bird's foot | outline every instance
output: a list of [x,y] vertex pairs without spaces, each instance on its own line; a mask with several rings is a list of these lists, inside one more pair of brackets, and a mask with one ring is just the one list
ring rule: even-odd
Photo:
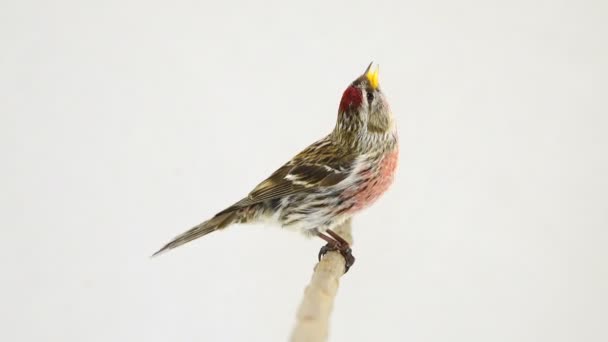
[[352,250],[348,244],[328,243],[320,249],[318,256],[319,262],[327,252],[336,251],[340,253],[343,257],[345,261],[345,269],[344,273],[347,273],[350,268],[355,262],[355,258],[352,254]]
[[322,258],[327,252],[334,251],[339,251],[340,249],[338,244],[336,243],[328,243],[320,249],[318,255],[318,259],[320,262]]
[[344,257],[345,261],[345,269],[344,273],[347,273],[350,268],[354,263],[355,262],[355,258],[352,254],[352,249],[347,244],[345,248],[339,250],[340,254]]

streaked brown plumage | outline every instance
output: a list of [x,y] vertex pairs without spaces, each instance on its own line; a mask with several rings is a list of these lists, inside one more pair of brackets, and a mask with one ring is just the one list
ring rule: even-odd
[[387,190],[392,182],[397,164],[398,154],[397,134],[391,111],[384,95],[380,90],[378,82],[378,71],[370,72],[371,63],[366,72],[347,87],[341,99],[336,126],[330,134],[306,148],[253,189],[246,197],[220,212],[213,217],[178,236],[153,255],[158,254],[235,223],[246,223],[264,221],[273,223],[311,235],[316,235],[329,242],[321,251],[338,250],[345,256],[347,270],[354,261],[347,243],[330,230],[372,203]]

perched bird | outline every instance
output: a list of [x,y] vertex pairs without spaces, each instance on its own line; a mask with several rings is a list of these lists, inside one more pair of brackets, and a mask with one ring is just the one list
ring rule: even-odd
[[398,138],[393,116],[385,96],[379,88],[378,68],[371,72],[371,62],[364,73],[350,84],[343,93],[339,106],[336,126],[330,134],[306,148],[277,170],[252,190],[246,197],[175,238],[154,254],[156,255],[235,223],[271,222],[280,226],[324,239],[328,243],[319,251],[319,260],[327,251],[338,251],[344,256],[346,272],[354,262],[349,244],[331,230],[378,199],[389,187],[393,181],[398,159]]

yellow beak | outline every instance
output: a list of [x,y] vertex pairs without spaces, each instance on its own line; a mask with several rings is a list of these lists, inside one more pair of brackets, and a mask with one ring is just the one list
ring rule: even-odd
[[374,90],[378,88],[379,84],[379,66],[376,67],[374,71],[370,70],[372,64],[370,63],[365,73],[365,75],[369,82],[371,86]]

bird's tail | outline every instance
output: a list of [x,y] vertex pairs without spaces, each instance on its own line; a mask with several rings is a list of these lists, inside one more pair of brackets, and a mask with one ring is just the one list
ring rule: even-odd
[[209,220],[205,221],[176,237],[151,256],[156,256],[162,253],[180,246],[191,241],[217,230],[222,229],[228,226],[232,223],[235,222],[238,217],[238,210],[227,210],[222,212],[221,212]]

